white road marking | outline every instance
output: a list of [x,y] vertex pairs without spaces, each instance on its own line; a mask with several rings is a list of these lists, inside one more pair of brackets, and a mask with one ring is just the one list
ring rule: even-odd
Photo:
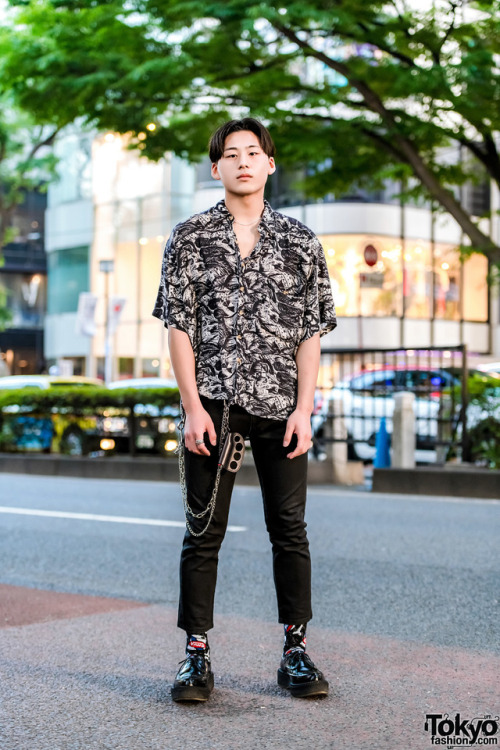
[[[59,518],[75,520],[106,522],[165,527],[185,528],[185,522],[159,519],[141,518],[90,514],[88,513],[80,513],[21,508],[15,507],[4,507],[0,506],[0,513],[53,518]],[[246,527],[228,525],[227,532],[238,532],[247,531]]]

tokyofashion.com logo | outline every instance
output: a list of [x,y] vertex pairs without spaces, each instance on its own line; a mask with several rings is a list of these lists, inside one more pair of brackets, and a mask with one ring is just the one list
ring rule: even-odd
[[500,723],[499,716],[492,716],[488,714],[470,719],[464,718],[457,712],[454,717],[446,714],[426,714],[424,729],[430,734],[431,745],[443,745],[449,748],[476,746],[497,746]]

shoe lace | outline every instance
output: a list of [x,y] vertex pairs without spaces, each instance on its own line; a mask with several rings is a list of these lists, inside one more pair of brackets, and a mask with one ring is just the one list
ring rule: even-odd
[[285,654],[285,658],[289,661],[290,665],[295,665],[301,662],[310,667],[315,667],[311,659],[307,653],[301,648],[297,647]]
[[[192,660],[196,663],[196,660],[200,659],[204,662],[205,660],[209,661],[205,655],[205,651],[198,653],[193,652],[186,655],[187,656],[178,663],[183,666]],[[196,665],[199,667],[202,665]]]

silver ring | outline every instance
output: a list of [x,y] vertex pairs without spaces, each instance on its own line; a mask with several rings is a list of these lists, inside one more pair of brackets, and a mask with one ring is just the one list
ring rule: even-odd
[[204,439],[197,439],[196,441],[195,439],[195,444],[198,445],[204,444]]

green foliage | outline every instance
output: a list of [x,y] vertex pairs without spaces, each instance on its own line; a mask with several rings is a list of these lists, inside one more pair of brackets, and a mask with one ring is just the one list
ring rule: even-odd
[[500,469],[500,378],[496,378],[485,375],[475,375],[468,379],[469,394],[470,398],[468,412],[469,431],[468,435],[471,448],[471,459],[476,463],[488,466],[490,468]]
[[0,391],[0,412],[12,413],[12,407],[19,407],[19,412],[47,415],[52,413],[82,415],[89,415],[110,408],[129,410],[140,404],[149,404],[160,408],[168,406],[179,407],[179,393],[177,389],[154,388],[135,389],[131,388],[111,390],[93,387],[80,386],[66,388],[60,387],[48,389],[28,388]]
[[[281,163],[302,167],[308,172],[307,189],[312,196],[343,193],[353,185],[380,186],[384,180],[413,178],[411,199],[433,198],[435,204],[455,218],[474,247],[500,263],[500,250],[461,203],[455,188],[470,179],[488,178],[500,185],[500,161],[496,137],[500,129],[500,75],[496,58],[500,43],[500,0],[469,2],[449,0],[407,4],[400,0],[286,0],[277,6],[256,0],[108,0],[104,3],[84,0],[11,0],[13,19],[0,35],[0,86],[39,121],[62,127],[75,120],[131,135],[131,145],[156,160],[170,150],[194,160],[206,152],[206,143],[214,127],[229,117],[252,113],[271,125]],[[463,159],[455,165],[437,157],[448,148],[461,149]],[[153,132],[145,128],[153,121],[157,127]]]

